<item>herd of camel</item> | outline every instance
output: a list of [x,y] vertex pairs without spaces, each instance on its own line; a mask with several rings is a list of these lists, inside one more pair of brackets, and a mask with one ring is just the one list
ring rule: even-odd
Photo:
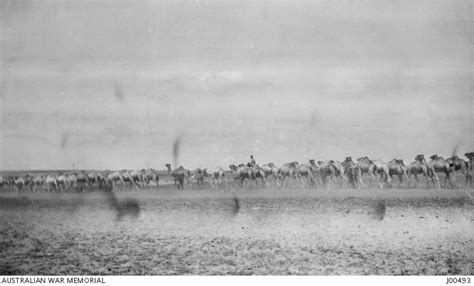
[[[393,159],[387,163],[379,159],[373,161],[367,157],[360,157],[354,162],[351,157],[346,157],[344,161],[340,162],[332,160],[326,161],[316,161],[312,158],[307,163],[289,162],[278,168],[272,163],[260,165],[250,163],[229,166],[233,178],[242,188],[246,180],[258,187],[259,181],[264,186],[268,185],[272,178],[278,187],[286,188],[299,181],[303,188],[320,186],[329,188],[331,183],[338,183],[340,187],[349,186],[353,188],[367,187],[373,183],[377,183],[380,188],[392,187],[392,177],[397,175],[400,186],[406,178],[407,187],[416,187],[419,181],[417,176],[422,175],[426,178],[427,187],[431,186],[437,188],[441,187],[438,174],[444,174],[444,187],[458,188],[460,186],[454,182],[454,176],[458,171],[465,176],[465,187],[472,184],[472,168],[474,157],[474,152],[464,153],[468,160],[455,156],[446,159],[437,155],[433,155],[428,162],[422,154],[416,156],[413,162],[406,166],[402,159]],[[199,185],[203,182],[206,177],[210,178],[209,183],[215,188],[223,181],[227,184],[227,173],[223,168],[219,167],[212,171],[198,169],[193,172],[180,167],[172,171],[168,163],[167,168],[175,180],[175,185],[179,188],[184,188],[186,182],[188,185],[193,177]],[[366,184],[363,179],[364,175],[369,178],[370,183]],[[410,181],[411,177],[415,177],[415,185],[411,186]]]
[[[394,159],[388,162],[361,157],[354,161],[348,156],[341,162],[332,160],[326,161],[316,161],[312,159],[306,163],[290,162],[278,167],[271,163],[260,165],[253,163],[234,165],[230,165],[227,171],[220,166],[213,170],[204,169],[188,170],[181,166],[173,170],[170,164],[166,164],[167,173],[174,181],[175,186],[179,189],[188,188],[194,183],[201,187],[207,180],[214,189],[225,184],[226,189],[229,182],[234,182],[242,188],[245,184],[268,186],[272,181],[278,187],[284,188],[293,187],[295,183],[300,184],[304,188],[315,188],[320,187],[329,188],[333,183],[340,187],[365,188],[374,183],[381,188],[391,188],[393,175],[397,177],[400,185],[406,180],[408,187],[416,187],[418,183],[418,175],[424,176],[428,187],[441,188],[440,181],[438,174],[444,174],[444,187],[456,188],[460,187],[454,179],[456,173],[462,173],[465,177],[465,187],[472,184],[472,169],[474,157],[474,152],[465,153],[467,160],[454,156],[446,159],[437,155],[431,156],[428,162],[423,155],[417,155],[412,163],[407,166],[401,159]],[[130,186],[137,189],[149,186],[159,186],[159,172],[153,169],[92,172],[85,171],[65,173],[60,172],[34,175],[0,177],[0,190],[15,190],[19,192],[29,191],[36,192],[42,191],[55,192],[83,191],[87,189],[110,190],[120,187],[124,188]],[[413,176],[415,180],[415,185],[410,184]]]

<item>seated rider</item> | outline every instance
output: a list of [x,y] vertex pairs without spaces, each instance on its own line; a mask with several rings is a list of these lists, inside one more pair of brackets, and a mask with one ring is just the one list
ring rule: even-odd
[[250,157],[250,163],[249,164],[251,167],[255,167],[256,166],[256,162],[252,154]]

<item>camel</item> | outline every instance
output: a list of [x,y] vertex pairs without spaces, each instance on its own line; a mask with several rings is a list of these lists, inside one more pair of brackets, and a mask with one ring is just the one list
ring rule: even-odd
[[211,176],[210,181],[209,181],[212,187],[212,188],[217,189],[218,184],[221,184],[223,180],[225,183],[225,187],[227,190],[227,177],[225,171],[222,167],[216,167],[215,169],[209,172],[210,176]]
[[174,170],[171,170],[171,164],[167,164],[165,165],[169,174],[171,174],[174,179],[174,182],[178,189],[180,189],[180,188],[184,190],[185,184],[189,185],[189,179],[191,175],[191,173],[189,170],[185,169],[181,166]]
[[264,170],[258,165],[256,164],[248,163],[247,166],[252,169],[255,182],[258,188],[258,178],[260,178],[264,187],[268,185],[268,182],[266,178],[266,174]]
[[77,177],[75,173],[70,174],[66,175],[67,183],[70,188],[73,188],[76,184],[77,186]]
[[[311,163],[311,162],[307,163],[301,164],[298,167],[298,172],[299,178],[302,184],[303,188],[306,188],[307,185],[315,187],[316,185],[316,172]],[[309,181],[309,184],[306,183]],[[312,160],[313,162],[314,164],[314,160]]]
[[125,186],[124,178],[121,172],[117,171],[116,171],[112,173],[111,172],[107,170],[105,173],[106,181],[108,185],[112,186],[112,188],[118,184],[119,183],[123,184],[121,185],[124,186]]
[[27,174],[25,178],[21,177],[21,176],[14,179],[14,185],[19,193],[22,193],[24,189],[27,185],[29,175]]
[[340,184],[341,189],[344,185],[345,180],[346,182],[346,175],[345,177],[346,171],[342,163],[337,161],[333,161],[333,163],[332,163],[335,169],[335,179],[338,179],[340,183]]
[[448,162],[453,166],[454,170],[454,176],[456,171],[460,171],[465,177],[465,186],[463,187],[467,187],[470,184],[472,184],[472,176],[470,173],[470,162],[468,162],[462,159],[455,155],[452,157],[447,159]]
[[419,182],[418,175],[421,174],[427,179],[427,188],[431,182],[434,187],[440,188],[439,178],[433,168],[429,166],[425,159],[424,155],[420,154],[415,157],[415,161],[409,164],[407,168],[408,182],[408,187],[410,187],[410,180],[411,176],[415,177],[416,181],[415,188]]
[[83,188],[88,186],[88,180],[87,175],[85,171],[81,171],[81,172],[77,174],[76,186],[80,188],[81,191],[83,191]]
[[344,168],[345,172],[344,174],[346,178],[347,176],[348,182],[352,187],[352,188],[356,188],[357,178],[358,178],[357,173],[356,164],[353,162],[352,157],[349,156],[345,158],[345,159],[341,164]]
[[239,182],[240,186],[243,187],[243,183],[246,179],[250,181],[250,182],[255,179],[255,176],[252,168],[249,167],[244,165],[245,164],[241,164],[238,166],[234,165],[230,165],[229,168],[233,171],[234,175],[235,175],[234,180]]
[[201,188],[202,188],[204,184],[204,180],[207,174],[207,169],[203,169],[197,168],[193,173],[192,178],[196,179],[197,185]]
[[[387,164],[383,161],[379,159],[372,160],[372,161],[375,167],[374,168],[374,176],[375,174],[377,180],[377,175],[379,175],[386,184],[388,188],[391,188],[391,178],[389,175],[389,168]],[[383,189],[383,185],[382,183],[378,181],[379,186]]]
[[[474,152],[468,152],[470,153],[465,153],[465,156],[469,159],[468,164],[467,172],[472,173],[474,161]],[[471,182],[472,184],[472,181]]]
[[315,162],[315,160],[314,159],[310,159],[309,162],[315,178],[315,186],[316,188],[318,184],[320,184],[319,164]]
[[394,175],[398,176],[399,180],[399,186],[401,186],[403,179],[404,176],[408,182],[407,168],[402,159],[392,159],[392,160],[388,162],[389,174],[390,178],[393,179],[393,175]]
[[33,177],[32,178],[30,182],[30,187],[31,191],[36,192],[40,190],[44,182],[44,176],[42,175],[37,175]]
[[57,177],[56,180],[58,188],[61,192],[64,192],[68,186],[68,181],[66,175],[65,175],[61,172],[60,172]]
[[158,186],[159,186],[159,178],[158,174],[154,169],[150,168],[149,169],[145,169],[141,171],[143,183],[147,185],[149,185],[151,181],[152,182]]
[[126,182],[130,183],[136,190],[139,190],[139,187],[142,183],[142,177],[140,172],[133,170],[132,171],[126,170],[122,170],[123,181]]
[[94,172],[90,172],[92,173],[88,173],[87,176],[88,185],[92,187],[92,186],[96,186],[99,188],[97,189],[102,189],[105,181],[105,179],[100,173]]
[[474,159],[474,152],[468,152],[470,153],[465,153],[465,155],[469,160],[468,162],[469,166],[468,170],[471,171],[472,171]]
[[330,183],[329,185],[328,179],[329,177],[329,181],[335,180],[341,175],[341,171],[344,172],[336,166],[335,162],[334,160],[331,160],[327,161],[318,161],[319,168],[318,169],[319,174],[321,177],[323,185],[327,187],[328,190],[330,187]]
[[53,187],[54,190],[57,190],[58,188],[58,184],[56,178],[55,178],[51,175],[47,175],[44,181],[45,184],[48,192],[49,192],[51,187]]
[[299,171],[298,173],[299,166],[298,162],[294,161],[294,162],[287,163],[281,166],[278,170],[277,175],[278,178],[277,183],[277,187],[278,185],[278,180],[281,180],[281,186],[284,187],[288,187],[287,178],[290,179],[299,179]]
[[0,188],[3,189],[7,184],[7,180],[3,178],[5,177],[1,176],[0,177]]
[[310,159],[308,163],[300,164],[298,168],[298,173],[299,177],[304,189],[306,186],[306,184],[309,180],[309,182],[308,186],[312,186],[312,187],[316,188],[318,183],[318,178],[319,166],[316,164],[314,159]]
[[272,176],[276,183],[277,180],[278,170],[274,164],[275,163],[267,163],[269,164],[264,164],[260,167],[264,173],[266,181],[268,182],[269,177]]
[[448,181],[451,187],[451,188],[458,187],[455,183],[452,182],[451,177],[451,173],[454,173],[454,167],[452,163],[442,157],[435,154],[430,157],[431,161],[427,164],[429,165],[433,168],[436,173],[442,173],[445,175],[445,179],[443,187],[447,187]]
[[356,166],[359,179],[359,183],[360,182],[362,186],[367,187],[363,181],[363,178],[362,178],[364,174],[368,174],[370,178],[370,182],[372,182],[376,180],[375,169],[376,168],[373,161],[371,160],[366,156],[357,159],[357,161]]

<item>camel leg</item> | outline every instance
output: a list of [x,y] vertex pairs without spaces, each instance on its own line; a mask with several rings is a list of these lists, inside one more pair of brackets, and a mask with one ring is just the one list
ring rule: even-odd
[[463,187],[467,188],[468,184],[470,184],[468,185],[472,184],[472,176],[468,173],[470,172],[465,172],[465,174],[464,174],[466,179],[465,182],[465,186]]
[[457,184],[456,181],[456,173],[454,170],[452,173],[453,174],[452,178],[450,173],[450,182],[452,187],[455,188],[461,188],[461,185]]
[[323,178],[323,182],[327,190],[330,190],[330,180],[328,180],[327,176],[324,176]]
[[344,188],[344,184],[347,180],[347,178],[343,173],[340,177],[340,188]]
[[311,175],[310,178],[310,183],[313,188],[316,188],[316,184],[315,179],[313,175]]
[[[399,182],[398,187],[401,187],[402,183],[402,174],[399,174],[397,175],[399,179]],[[393,176],[391,175],[390,175],[392,180],[393,180]]]
[[430,177],[431,180],[433,184],[434,188],[440,189],[441,188],[438,175],[434,172],[433,173]]
[[433,188],[437,188],[436,183],[436,182],[433,176],[429,177],[428,177],[432,184],[433,184]]
[[[419,179],[417,174],[413,175],[415,176],[415,186],[414,187],[416,188],[419,182]],[[427,180],[427,187],[429,183],[429,180]]]
[[381,183],[380,179],[384,180],[383,179],[380,175],[380,178],[379,179],[377,175],[376,176],[376,181],[378,184],[380,189],[383,189],[384,188],[382,182]]
[[393,187],[391,185],[391,180],[388,174],[385,173],[384,176],[384,180],[387,186],[387,188],[391,189],[389,188]]
[[140,190],[137,182],[134,182],[133,184],[136,190],[139,191]]
[[409,179],[407,174],[405,173],[404,172],[405,179],[406,177],[407,182],[409,182]]
[[[447,186],[449,179],[449,173],[445,173],[445,178],[443,187],[446,188],[447,188]],[[451,186],[452,188],[452,183]]]
[[302,188],[305,189],[306,188],[305,179],[304,180],[303,175],[302,177],[301,175],[299,179],[302,185]]
[[439,178],[437,174],[435,172],[433,175],[435,183],[438,189],[442,188],[440,186]]
[[367,188],[367,185],[363,182],[362,175],[359,175],[359,183],[365,188]]
[[257,178],[253,178],[253,180],[252,180],[258,190],[259,187],[258,182],[258,179]]
[[377,178],[377,174],[373,173],[368,175],[370,176],[370,186],[373,186],[374,182],[377,184],[377,183],[380,184]]

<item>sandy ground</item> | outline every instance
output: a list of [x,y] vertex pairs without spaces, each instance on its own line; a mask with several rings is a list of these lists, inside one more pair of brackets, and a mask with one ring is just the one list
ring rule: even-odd
[[347,274],[434,275],[473,274],[474,248],[473,238],[474,220],[472,190],[377,190],[258,190],[219,191],[205,190],[154,190],[111,193],[65,194],[0,194],[0,274],[65,274],[149,274],[153,275],[172,274],[229,274],[240,275],[263,274],[304,274],[327,275]]

